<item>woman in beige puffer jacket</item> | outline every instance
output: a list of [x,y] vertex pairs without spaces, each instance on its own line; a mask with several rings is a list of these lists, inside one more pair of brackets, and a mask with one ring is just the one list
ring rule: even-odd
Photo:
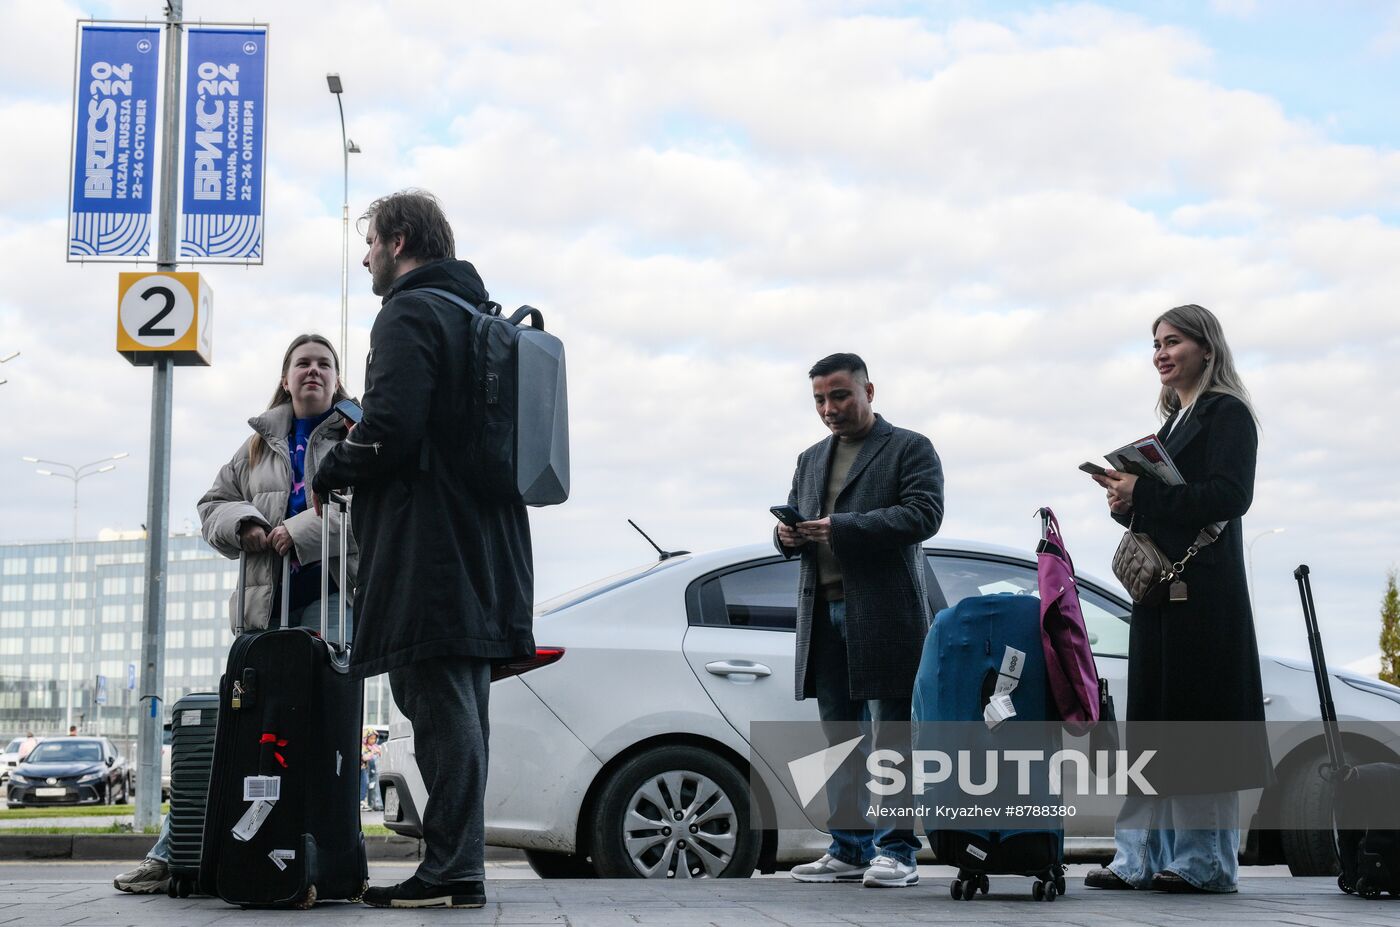
[[[346,437],[347,423],[331,406],[347,396],[338,376],[338,358],[328,339],[308,333],[294,339],[284,355],[281,378],[268,410],[248,421],[254,433],[222,468],[198,505],[204,539],[229,559],[247,553],[243,604],[246,630],[262,630],[276,625],[282,554],[290,553],[293,560],[291,626],[319,627],[319,571],[323,558],[321,547],[321,520],[310,504],[310,487],[317,465],[331,446]],[[338,621],[339,519],[331,528],[329,604],[333,638]],[[352,536],[347,539],[347,594],[353,598],[358,553]],[[230,602],[230,627],[235,630],[235,601],[240,591],[236,590]],[[294,481],[294,461],[302,457],[302,480]]]

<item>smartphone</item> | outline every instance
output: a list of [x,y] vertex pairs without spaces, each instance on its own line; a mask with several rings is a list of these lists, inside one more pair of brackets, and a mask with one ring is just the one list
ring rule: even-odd
[[1086,462],[1079,465],[1078,469],[1089,474],[1099,476],[1106,476],[1107,472],[1104,467],[1090,462]]
[[794,506],[785,504],[770,507],[770,512],[781,522],[790,527],[796,527],[799,523],[807,520],[801,514]]
[[336,403],[333,408],[353,424],[359,424],[363,416],[363,412],[361,408],[354,400],[347,398]]

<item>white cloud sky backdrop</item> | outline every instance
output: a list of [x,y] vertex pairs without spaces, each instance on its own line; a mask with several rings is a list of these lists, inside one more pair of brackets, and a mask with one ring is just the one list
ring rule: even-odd
[[[196,523],[194,504],[272,394],[286,341],[303,330],[338,333],[341,169],[338,116],[323,74],[341,73],[349,134],[365,151],[350,158],[352,218],[376,195],[410,185],[435,191],[496,300],[538,305],[569,349],[574,471],[571,502],[532,514],[541,597],[649,558],[629,515],[665,546],[700,550],[765,539],[799,451],[823,436],[807,392],[806,367],[832,350],[856,350],[869,362],[881,413],[932,438],[948,472],[945,535],[1030,548],[1039,504],[1057,509],[1079,568],[1104,577],[1119,533],[1078,463],[1156,428],[1149,323],[1165,307],[1199,301],[1220,315],[1263,423],[1258,482],[1245,536],[1282,526],[1254,549],[1261,647],[1280,654],[1306,654],[1291,567],[1310,562],[1332,661],[1374,654],[1385,569],[1400,560],[1396,358],[1400,351],[1400,151],[1393,124],[1400,70],[1400,18],[1382,3],[1019,4],[967,3],[277,3],[186,0],[187,19],[267,21],[272,26],[265,266],[200,268],[215,293],[214,366],[176,370],[171,527]],[[117,267],[64,263],[74,20],[159,17],[159,2],[78,5],[0,2],[12,45],[0,68],[0,246],[7,285],[0,293],[0,355],[23,351],[0,370],[0,543],[68,537],[70,484],[35,475],[22,454],[80,463],[122,450],[132,457],[82,485],[82,535],[145,522],[151,374],[114,353]],[[350,378],[357,392],[376,307],[352,232]]]

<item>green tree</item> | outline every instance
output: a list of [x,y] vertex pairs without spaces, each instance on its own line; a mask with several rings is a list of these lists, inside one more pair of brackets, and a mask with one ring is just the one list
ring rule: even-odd
[[1381,652],[1379,679],[1400,686],[1400,593],[1397,589],[1397,571],[1393,568],[1387,572],[1387,583],[1381,606],[1381,621],[1380,644]]

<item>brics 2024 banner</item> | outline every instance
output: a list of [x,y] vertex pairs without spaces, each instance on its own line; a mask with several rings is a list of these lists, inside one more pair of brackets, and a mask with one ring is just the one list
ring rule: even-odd
[[75,92],[74,163],[70,204],[68,257],[73,258],[139,258],[150,254],[160,119],[156,104],[160,62],[160,30],[153,28],[119,28],[85,25],[80,29],[77,81]]
[[[158,28],[81,23],[79,33],[68,259],[150,260],[157,199],[157,169],[164,139],[157,95],[162,75],[161,33]],[[266,27],[212,28],[203,26],[187,30],[179,185],[178,260],[260,262],[263,254],[267,36]]]
[[188,31],[182,163],[179,258],[199,260],[261,261],[263,252],[264,166],[266,110],[266,29],[192,29]]

